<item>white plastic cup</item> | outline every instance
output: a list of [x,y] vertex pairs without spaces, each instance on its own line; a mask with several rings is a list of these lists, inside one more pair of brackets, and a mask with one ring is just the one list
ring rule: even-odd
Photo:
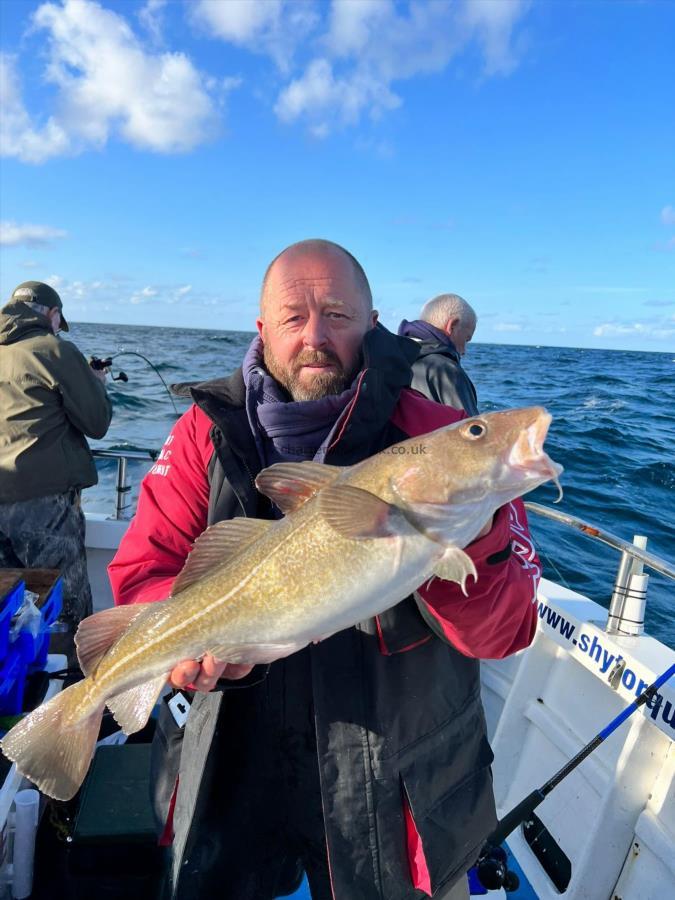
[[31,895],[32,890],[35,844],[39,813],[40,794],[36,789],[27,789],[17,792],[14,800],[15,808],[15,824],[12,895],[17,900],[23,900]]

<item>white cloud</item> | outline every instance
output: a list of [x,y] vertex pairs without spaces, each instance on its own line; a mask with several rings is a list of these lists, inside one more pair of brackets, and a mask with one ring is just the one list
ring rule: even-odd
[[467,0],[464,11],[464,19],[468,28],[482,45],[485,63],[485,71],[487,75],[508,74],[516,67],[517,61],[511,45],[512,31],[517,20],[530,3],[516,0],[497,0]]
[[216,36],[233,43],[245,45],[259,38],[278,24],[282,8],[281,0],[230,0],[224,3],[219,0],[197,0],[192,7],[194,19],[210,27]]
[[179,302],[185,299],[192,291],[192,285],[185,285],[176,288],[172,291],[168,301],[171,304]]
[[158,295],[158,289],[151,286],[146,286],[140,290],[134,291],[129,299],[129,302],[135,305],[140,304]]
[[156,44],[162,43],[163,11],[166,6],[167,0],[146,0],[146,4],[138,11],[138,19]]
[[672,205],[667,205],[662,209],[660,217],[663,224],[667,226],[675,225],[675,209]]
[[400,99],[379,79],[372,77],[365,72],[356,73],[348,78],[335,78],[331,63],[324,59],[317,59],[310,63],[303,76],[290,84],[281,94],[274,110],[282,121],[291,122],[302,116],[319,119],[310,126],[313,136],[326,137],[332,129],[332,120],[337,116],[343,125],[355,124],[366,107],[373,113],[379,113],[386,109],[393,109],[400,105]]
[[21,224],[11,221],[1,221],[0,226],[0,245],[7,246],[38,246],[48,244],[55,240],[67,237],[67,232],[63,230],[44,225],[26,224]]
[[645,322],[612,322],[604,323],[593,329],[593,336],[599,337],[639,336],[659,340],[670,338],[675,334],[675,316],[670,316],[657,321]]
[[5,54],[0,54],[0,107],[2,111],[0,118],[0,156],[16,157],[26,162],[39,163],[52,156],[62,154],[68,151],[70,140],[62,125],[52,116],[41,126],[34,125],[23,103],[20,84],[13,59]]
[[504,322],[500,322],[491,327],[493,331],[500,332],[519,332],[523,330],[523,325],[516,323]]
[[326,135],[336,127],[353,124],[366,112],[374,119],[402,103],[392,89],[393,83],[416,75],[443,71],[460,51],[476,40],[482,47],[485,75],[508,74],[518,63],[512,48],[513,29],[529,5],[527,1],[464,0],[460,3],[424,2],[413,0],[404,9],[390,0],[333,0],[328,31],[322,40],[326,52],[308,63],[303,74],[291,81],[280,93],[275,110],[281,121],[288,122],[304,119],[313,134]]
[[[184,53],[148,52],[122,16],[90,0],[66,0],[62,6],[44,2],[33,15],[34,31],[46,32],[48,62],[44,79],[58,89],[57,113],[40,128],[34,127],[23,104],[16,75],[6,58],[3,67],[3,92],[10,116],[3,116],[2,153],[29,162],[41,162],[55,155],[79,152],[88,147],[103,147],[114,132],[138,148],[167,153],[188,151],[211,137],[217,128],[218,118],[214,93],[207,80]],[[145,9],[158,12],[159,4],[151,4]]]
[[66,289],[67,282],[63,277],[56,274],[52,274],[44,279],[45,283],[49,284],[51,286],[56,290],[60,292]]
[[396,15],[393,3],[388,0],[354,0],[347,2],[343,0],[334,0],[331,7],[328,43],[337,56],[361,53],[371,41],[371,33],[387,26],[392,17]]
[[51,274],[41,280],[57,290],[65,306],[81,309],[85,301],[97,299],[105,296],[107,291],[115,289],[115,285],[108,283],[101,279],[96,279],[88,281],[78,280],[72,280],[57,274]]
[[315,3],[304,0],[300,3],[287,0],[197,0],[188,7],[194,24],[208,35],[271,57],[283,72],[287,70],[297,46],[318,25],[319,17]]

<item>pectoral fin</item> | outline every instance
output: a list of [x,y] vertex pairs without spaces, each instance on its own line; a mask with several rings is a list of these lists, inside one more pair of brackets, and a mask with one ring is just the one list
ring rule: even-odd
[[106,703],[111,712],[125,734],[131,734],[142,729],[146,724],[163,688],[167,681],[168,673],[160,676],[150,681],[134,687],[108,699]]
[[434,568],[434,573],[438,578],[459,583],[464,594],[467,595],[465,587],[466,580],[469,575],[473,576],[474,580],[477,580],[477,572],[474,564],[472,560],[468,555],[458,548],[448,548]]
[[397,508],[368,491],[346,485],[327,487],[319,495],[319,510],[330,526],[341,535],[347,538],[358,539],[396,536],[401,533],[401,529],[407,527],[406,519]]

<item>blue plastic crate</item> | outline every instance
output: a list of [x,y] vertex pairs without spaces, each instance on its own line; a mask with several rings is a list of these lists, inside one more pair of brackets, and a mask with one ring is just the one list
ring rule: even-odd
[[50,639],[50,627],[56,620],[61,612],[63,600],[63,582],[60,576],[50,590],[41,608],[41,615],[40,630],[36,639],[29,635],[33,643],[33,654],[30,663],[30,669],[34,671],[43,669],[46,664]]
[[0,660],[3,660],[7,654],[9,645],[9,633],[11,620],[23,601],[25,589],[25,582],[21,580],[0,598]]
[[17,638],[10,646],[7,654],[0,667],[0,716],[7,715],[16,715],[22,712],[26,677],[29,663],[33,650],[33,644],[30,634],[19,634]]

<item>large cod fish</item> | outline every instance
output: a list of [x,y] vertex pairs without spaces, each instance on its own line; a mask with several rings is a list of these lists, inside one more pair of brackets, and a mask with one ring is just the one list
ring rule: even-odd
[[344,468],[310,462],[275,464],[258,475],[256,486],[276,503],[286,517],[276,521],[241,518],[212,525],[199,537],[166,602],[114,607],[83,620],[76,635],[78,657],[85,677],[25,717],[2,740],[2,751],[44,793],[61,800],[74,796],[88,771],[106,704],[125,734],[140,730],[146,723],[174,665],[186,658],[200,659],[208,651],[221,660],[236,663],[269,663],[390,608],[434,576],[462,584],[477,571],[463,548],[476,537],[497,508],[562,472],[542,449],[551,418],[541,407],[477,416],[395,445],[356,465]]

